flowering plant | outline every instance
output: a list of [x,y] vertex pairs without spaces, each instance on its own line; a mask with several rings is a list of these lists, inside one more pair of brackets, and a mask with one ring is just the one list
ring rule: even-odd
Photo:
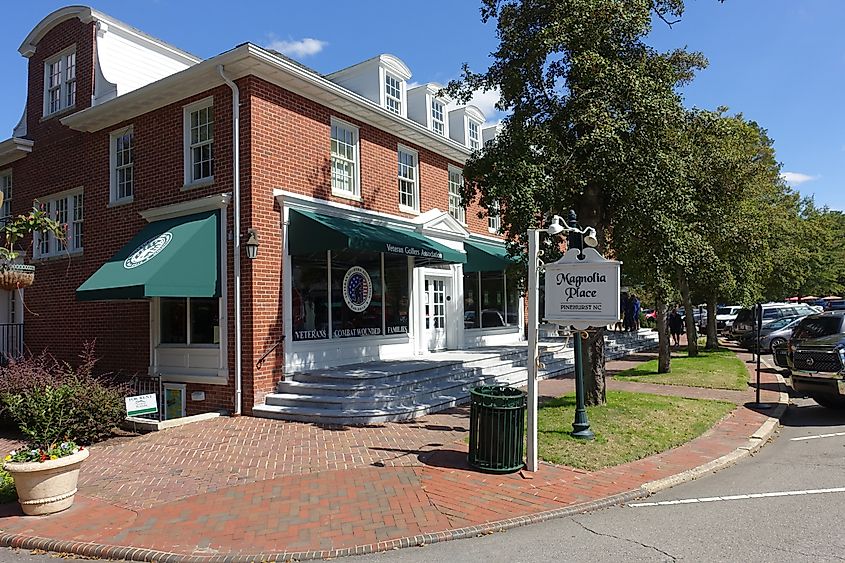
[[[9,261],[16,259],[20,253],[14,246],[23,238],[31,233],[53,234],[56,239],[62,242],[66,241],[66,232],[67,226],[51,218],[46,210],[37,201],[30,212],[8,219],[0,228],[0,234],[5,240],[5,245],[0,248],[0,258]],[[3,195],[0,191],[0,207],[3,202]]]
[[13,451],[5,457],[4,461],[9,462],[43,462],[49,460],[53,460],[70,455],[74,454],[83,449],[72,441],[66,441],[56,444],[55,442],[45,449],[27,447]]

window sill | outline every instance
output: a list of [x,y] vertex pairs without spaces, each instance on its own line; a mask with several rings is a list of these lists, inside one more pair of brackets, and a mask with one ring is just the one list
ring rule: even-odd
[[187,191],[199,188],[210,186],[214,184],[214,177],[201,179],[191,183],[184,184],[181,188],[182,191]]
[[106,207],[110,208],[118,207],[130,204],[134,202],[134,196],[130,196],[125,198],[117,200],[110,201]]
[[399,211],[402,212],[409,214],[415,215],[419,215],[422,213],[417,209],[400,204],[399,205]]
[[331,194],[332,196],[358,202],[362,202],[362,198],[360,195],[347,192],[340,190],[332,189]]
[[75,105],[64,108],[52,113],[44,115],[40,118],[40,122],[42,123],[55,118],[63,116],[72,113],[76,110]]
[[53,254],[45,256],[33,257],[31,261],[34,263],[47,263],[56,261],[61,259],[74,257],[83,255],[84,249],[80,249],[67,252],[62,252],[58,254]]

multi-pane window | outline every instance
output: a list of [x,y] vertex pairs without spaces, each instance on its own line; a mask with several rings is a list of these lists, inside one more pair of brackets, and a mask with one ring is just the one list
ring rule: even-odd
[[352,126],[332,119],[331,128],[331,174],[332,190],[352,195],[360,195],[358,176],[358,129]]
[[498,202],[493,202],[488,209],[488,228],[491,232],[498,233],[501,227],[501,219],[499,213],[499,206]]
[[64,52],[57,57],[47,61],[45,65],[45,92],[44,115],[50,115],[57,112],[75,105],[76,97],[76,51]]
[[463,185],[463,179],[461,171],[450,167],[449,172],[449,200],[448,204],[449,214],[454,218],[462,223],[466,223],[466,210],[463,206],[460,192]]
[[440,102],[436,100],[432,100],[431,115],[432,130],[438,134],[445,135],[444,105]]
[[52,234],[34,233],[34,250],[36,258],[43,258],[57,255],[66,251],[74,252],[83,250],[83,194],[80,190],[72,193],[44,200],[39,205],[51,217],[66,227],[66,238],[64,242],[59,240]]
[[474,150],[480,148],[480,128],[478,124],[473,121],[468,121],[468,136],[469,148]]
[[214,133],[213,106],[211,100],[205,100],[187,107],[185,111],[186,123],[186,176],[185,180],[187,184],[213,179],[214,169],[213,143]]
[[160,332],[160,344],[167,344],[189,346],[219,346],[220,336],[219,307],[219,298],[161,298],[159,302]]
[[134,160],[133,155],[134,135],[132,127],[111,134],[111,202],[127,201],[133,197],[134,189]]
[[12,185],[12,171],[7,171],[0,174],[0,191],[2,191],[3,197],[3,203],[1,208],[0,206],[0,219],[11,216]]
[[419,210],[418,181],[417,153],[408,149],[400,148],[398,151],[398,176],[399,202],[401,206],[415,210]]
[[387,73],[385,73],[385,107],[389,110],[397,114],[401,114],[402,107],[401,98],[401,81]]

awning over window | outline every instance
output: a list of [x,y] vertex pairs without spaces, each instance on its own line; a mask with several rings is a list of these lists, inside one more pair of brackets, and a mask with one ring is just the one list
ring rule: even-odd
[[149,224],[80,286],[76,291],[77,299],[83,301],[102,300],[135,299],[149,297],[220,297],[219,269],[220,235],[217,210],[192,215],[158,221]]
[[415,232],[384,226],[379,226],[367,223],[301,210],[291,210],[289,216],[289,251],[291,255],[299,255],[323,252],[330,250],[350,249],[412,256],[418,259],[432,261],[462,263],[466,262],[466,254],[443,245]]
[[504,244],[499,244],[476,241],[465,241],[464,244],[467,256],[467,261],[464,267],[464,272],[469,273],[475,272],[502,271],[506,269],[513,264],[514,259],[510,257]]

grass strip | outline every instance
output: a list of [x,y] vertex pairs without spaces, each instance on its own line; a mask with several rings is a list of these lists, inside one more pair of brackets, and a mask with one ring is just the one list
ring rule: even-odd
[[672,353],[671,372],[662,374],[657,374],[657,359],[645,362],[639,366],[612,376],[619,380],[707,388],[742,390],[746,389],[748,384],[748,372],[743,361],[728,349],[721,348],[713,351],[700,350],[698,357],[688,357],[685,351]]

